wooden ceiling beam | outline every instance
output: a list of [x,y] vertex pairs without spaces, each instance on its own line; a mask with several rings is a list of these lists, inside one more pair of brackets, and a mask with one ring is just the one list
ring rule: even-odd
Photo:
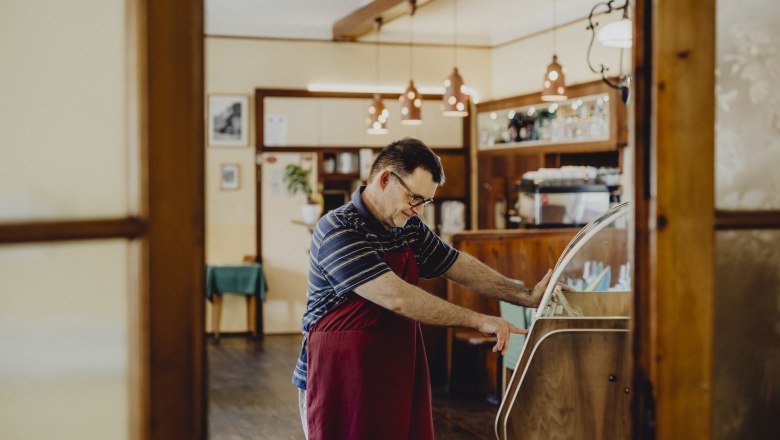
[[[355,41],[360,37],[372,31],[374,27],[374,22],[377,17],[381,17],[383,25],[387,23],[409,13],[411,8],[409,0],[374,0],[374,1],[354,11],[348,15],[336,21],[333,27],[333,41]],[[418,8],[428,3],[434,0],[416,0],[416,7]]]

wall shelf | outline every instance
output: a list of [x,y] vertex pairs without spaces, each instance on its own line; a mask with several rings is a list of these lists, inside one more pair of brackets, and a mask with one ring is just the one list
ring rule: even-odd
[[[568,107],[564,107],[566,118],[559,118],[556,123],[570,123],[562,119],[583,117],[583,123],[570,125],[581,131],[565,133],[566,127],[557,126],[555,136],[551,135],[550,102],[542,102],[540,93],[536,93],[486,102],[477,105],[477,141],[480,146],[477,151],[478,175],[478,229],[493,229],[498,225],[495,205],[505,204],[506,208],[513,207],[517,196],[510,190],[513,182],[517,181],[523,173],[541,168],[547,168],[571,165],[622,168],[623,156],[622,152],[628,140],[626,106],[622,104],[618,91],[609,87],[601,81],[567,87]],[[547,124],[545,133],[541,134],[539,119]],[[513,142],[514,136],[529,140]],[[587,111],[576,112],[582,106],[588,106]],[[598,128],[592,131],[592,124],[598,124]],[[508,125],[514,125],[516,130],[512,132]],[[517,127],[525,127],[522,135]],[[529,136],[529,130],[537,132]],[[588,132],[594,139],[588,140]],[[564,137],[574,138],[568,142]],[[544,137],[550,140],[537,139]]]

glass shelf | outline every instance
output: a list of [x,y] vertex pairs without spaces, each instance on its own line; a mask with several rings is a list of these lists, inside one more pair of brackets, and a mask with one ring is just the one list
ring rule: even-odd
[[479,149],[484,150],[592,142],[607,141],[610,136],[610,114],[609,95],[605,93],[573,98],[559,102],[547,102],[479,113],[477,119]]

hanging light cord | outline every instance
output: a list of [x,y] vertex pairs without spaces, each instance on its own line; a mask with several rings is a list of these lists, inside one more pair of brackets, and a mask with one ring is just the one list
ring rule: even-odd
[[554,47],[553,54],[557,56],[557,0],[553,0],[553,19],[554,25],[553,29],[554,37]]
[[375,77],[376,85],[379,86],[380,80],[380,68],[379,45],[379,33],[381,26],[381,18],[377,18],[375,21]]
[[457,54],[458,38],[457,34],[458,20],[458,4],[457,0],[453,0],[453,14],[454,18],[453,22],[454,26],[453,31],[453,65],[457,67]]
[[409,25],[410,30],[409,49],[409,60],[410,80],[413,76],[413,45],[414,35],[413,20],[413,16],[414,12],[412,12],[409,17],[410,23],[410,27]]

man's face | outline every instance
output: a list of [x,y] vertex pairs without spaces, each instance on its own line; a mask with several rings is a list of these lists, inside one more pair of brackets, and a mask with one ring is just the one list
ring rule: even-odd
[[418,167],[412,174],[406,176],[386,170],[379,175],[380,185],[383,189],[383,194],[381,206],[382,220],[385,225],[391,227],[402,227],[414,215],[420,216],[424,209],[425,201],[433,198],[438,187],[430,172]]

